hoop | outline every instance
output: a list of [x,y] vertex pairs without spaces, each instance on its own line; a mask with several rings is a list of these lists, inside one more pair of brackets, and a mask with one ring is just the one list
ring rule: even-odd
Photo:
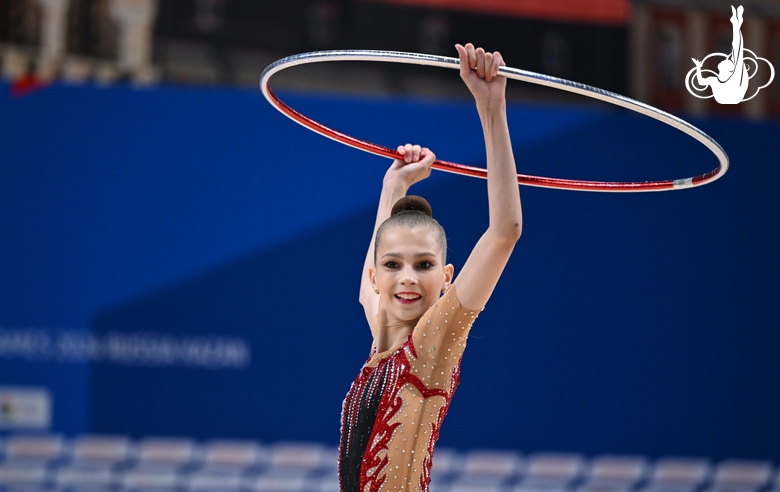
[[[676,190],[700,186],[715,181],[727,172],[729,164],[729,159],[723,148],[713,139],[699,129],[679,118],[651,106],[624,96],[580,83],[523,70],[502,66],[498,73],[509,78],[572,92],[620,106],[663,122],[694,138],[715,154],[719,162],[718,168],[704,174],[683,179],[639,182],[611,182],[574,180],[517,174],[518,184],[542,187],[575,190],[613,192],[639,192]],[[295,55],[280,59],[268,66],[262,73],[259,83],[264,96],[280,112],[305,127],[326,137],[363,151],[392,159],[399,156],[395,150],[347,135],[308,118],[281,101],[270,88],[269,83],[273,75],[285,69],[305,64],[334,61],[373,61],[423,65],[455,69],[460,69],[459,60],[454,58],[414,53],[367,50],[337,50],[312,52]],[[433,162],[433,168],[458,174],[482,178],[488,177],[486,169],[439,160]]]

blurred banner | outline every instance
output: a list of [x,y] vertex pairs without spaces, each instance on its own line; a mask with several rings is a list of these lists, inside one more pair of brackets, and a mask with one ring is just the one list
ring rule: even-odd
[[365,0],[363,1],[389,3],[443,9],[461,10],[487,14],[527,17],[552,20],[622,25],[627,23],[630,18],[630,0],[483,0],[476,2],[469,0]]

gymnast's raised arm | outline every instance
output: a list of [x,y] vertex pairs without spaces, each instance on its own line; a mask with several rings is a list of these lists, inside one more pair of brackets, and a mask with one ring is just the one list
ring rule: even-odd
[[483,130],[486,148],[488,177],[489,227],[477,243],[456,280],[458,298],[461,305],[473,309],[481,309],[490,297],[522,231],[522,213],[514,158],[512,150],[506,114],[506,100],[505,96],[506,78],[497,75],[499,66],[505,65],[499,52],[487,53],[481,48],[476,48],[470,43],[464,46],[456,45],[460,61],[460,74],[475,99]]
[[406,196],[408,189],[414,184],[430,176],[431,165],[437,158],[428,148],[422,148],[418,145],[407,144],[397,148],[401,158],[395,159],[385,175],[381,192],[374,230],[365,260],[361,278],[359,300],[364,309],[369,325],[373,328],[373,320],[377,312],[379,301],[379,294],[375,292],[369,279],[369,269],[375,265],[374,252],[377,228],[390,216],[393,205],[401,198]]

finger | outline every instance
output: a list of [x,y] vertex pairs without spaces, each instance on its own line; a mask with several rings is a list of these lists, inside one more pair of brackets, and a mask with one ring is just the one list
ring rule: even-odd
[[485,54],[484,50],[480,47],[475,50],[476,58],[476,66],[477,74],[480,78],[484,78],[485,74]]
[[423,148],[421,154],[423,158],[421,162],[429,166],[436,160],[436,157],[434,153],[427,148]]
[[504,66],[505,64],[502,57],[499,52],[494,52],[493,55],[493,77],[497,76],[498,74],[499,68],[500,66]]
[[417,162],[420,160],[420,156],[421,148],[419,145],[414,145],[412,149],[412,162]]
[[399,145],[396,149],[396,150],[399,155],[395,159],[392,165],[396,167],[399,167],[403,162],[404,158],[405,148],[403,145]]
[[493,57],[492,53],[485,53],[485,80],[489,82],[493,77]]
[[472,43],[467,43],[465,47],[467,51],[469,62],[469,69],[476,69],[477,63],[477,59],[475,49]]
[[468,53],[465,47],[457,43],[455,46],[459,56],[460,66],[460,74],[462,78],[466,79],[471,71],[469,63],[469,58]]
[[410,144],[406,144],[405,147],[404,159],[406,163],[410,163],[411,162],[412,154],[412,145]]

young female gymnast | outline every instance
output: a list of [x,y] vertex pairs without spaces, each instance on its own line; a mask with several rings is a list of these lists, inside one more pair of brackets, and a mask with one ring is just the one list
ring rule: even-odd
[[504,65],[501,55],[468,45],[456,45],[460,61],[460,75],[473,95],[482,124],[487,155],[489,212],[489,227],[474,248],[457,279],[453,283],[453,266],[446,263],[446,239],[443,229],[431,216],[430,208],[424,199],[404,196],[411,185],[427,177],[435,157],[429,149],[406,144],[397,148],[401,157],[393,161],[384,178],[374,233],[366,256],[360,290],[360,300],[374,335],[370,356],[350,388],[343,405],[339,462],[341,492],[410,491],[428,491],[433,452],[442,422],[459,381],[460,362],[472,323],[489,298],[521,234],[522,214],[514,160],[506,117],[505,78],[497,75],[499,66]]

